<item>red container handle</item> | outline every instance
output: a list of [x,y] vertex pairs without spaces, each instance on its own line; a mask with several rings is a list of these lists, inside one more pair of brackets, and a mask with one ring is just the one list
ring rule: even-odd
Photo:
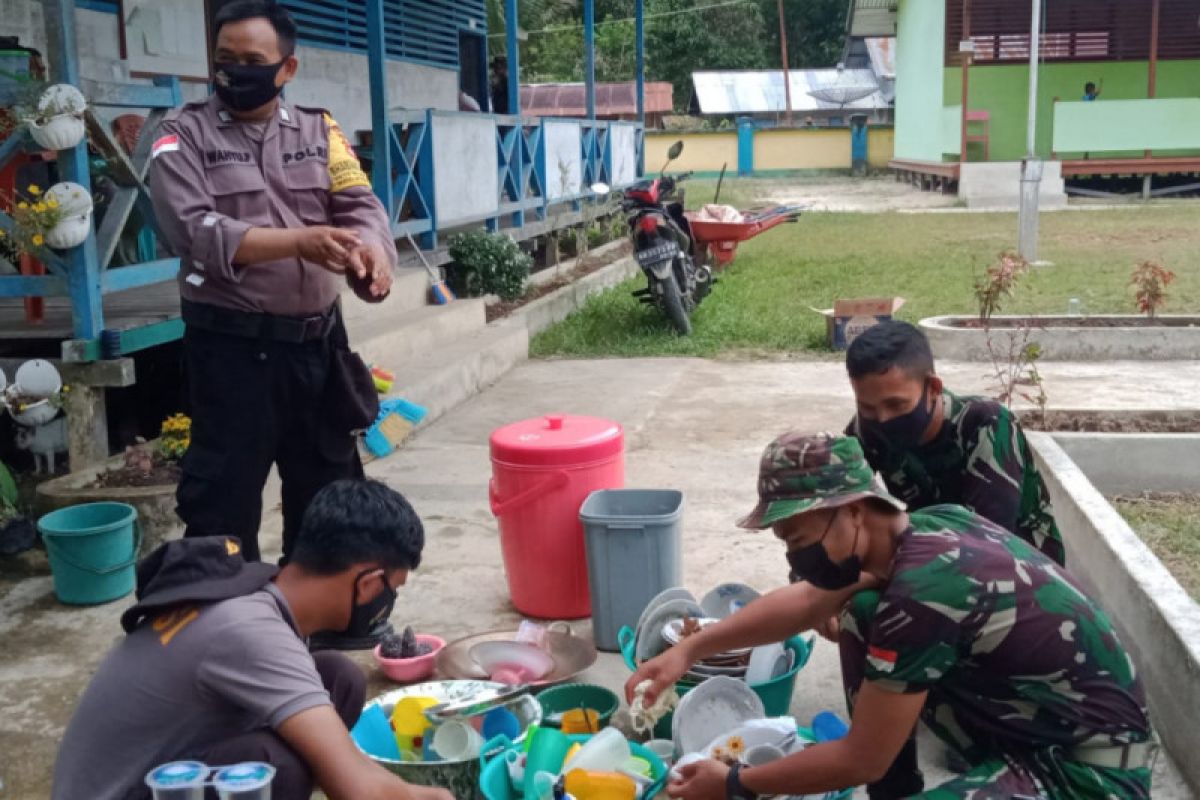
[[489,481],[489,502],[493,515],[498,518],[536,499],[549,492],[563,488],[569,483],[569,475],[563,471],[557,471],[549,474],[544,480],[506,500],[500,500],[496,487],[494,478]]

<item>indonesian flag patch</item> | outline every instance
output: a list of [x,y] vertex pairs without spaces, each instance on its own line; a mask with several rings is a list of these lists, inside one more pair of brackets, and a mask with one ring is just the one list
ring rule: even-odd
[[178,136],[174,134],[169,134],[161,137],[153,143],[151,157],[155,158],[164,153],[171,152],[179,151],[179,143]]
[[898,653],[893,650],[888,650],[873,646],[868,647],[868,661],[874,669],[880,672],[891,673],[895,667],[898,657]]

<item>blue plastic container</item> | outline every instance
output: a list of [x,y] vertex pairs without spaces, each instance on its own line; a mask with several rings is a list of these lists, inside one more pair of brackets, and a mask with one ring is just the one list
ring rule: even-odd
[[[521,797],[513,787],[510,780],[505,755],[508,751],[520,748],[508,741],[506,737],[495,737],[482,747],[480,789],[485,800],[517,800]],[[630,750],[634,757],[643,759],[651,765],[651,778],[655,782],[639,795],[639,800],[649,800],[659,794],[665,785],[668,773],[666,766],[657,755],[640,744],[630,742]],[[568,737],[572,742],[584,743],[591,737],[587,735],[572,735]]]

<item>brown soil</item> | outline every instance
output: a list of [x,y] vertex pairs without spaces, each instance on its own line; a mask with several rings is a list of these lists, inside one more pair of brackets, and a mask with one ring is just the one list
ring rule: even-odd
[[601,256],[582,256],[572,271],[544,284],[532,287],[521,297],[512,301],[500,301],[486,306],[486,319],[487,323],[509,316],[517,309],[570,284],[581,278],[591,274],[627,256],[631,250],[627,242]]
[[1162,411],[1079,411],[1073,410],[1047,411],[1044,419],[1038,410],[1022,410],[1017,414],[1023,426],[1028,430],[1059,432],[1148,433],[1200,433],[1200,410]]
[[134,468],[125,466],[101,473],[97,476],[94,486],[101,488],[137,488],[173,484],[179,481],[181,474],[180,466],[174,463],[156,463],[148,473]]
[[[1010,329],[1026,326],[1036,329],[1061,328],[1144,328],[1149,327],[1192,328],[1200,325],[1200,317],[1174,318],[1154,318],[1125,316],[1116,318],[1091,317],[1065,318],[1035,317],[1017,318],[993,318],[990,323],[992,329]],[[968,329],[980,329],[985,326],[978,318],[961,319],[949,322],[952,327]]]

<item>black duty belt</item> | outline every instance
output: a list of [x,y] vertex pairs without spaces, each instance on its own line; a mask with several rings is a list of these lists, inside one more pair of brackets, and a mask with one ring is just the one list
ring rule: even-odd
[[296,344],[323,339],[334,329],[338,315],[338,307],[336,303],[322,314],[302,318],[247,312],[183,300],[181,304],[182,318],[186,325],[212,332],[248,338]]

